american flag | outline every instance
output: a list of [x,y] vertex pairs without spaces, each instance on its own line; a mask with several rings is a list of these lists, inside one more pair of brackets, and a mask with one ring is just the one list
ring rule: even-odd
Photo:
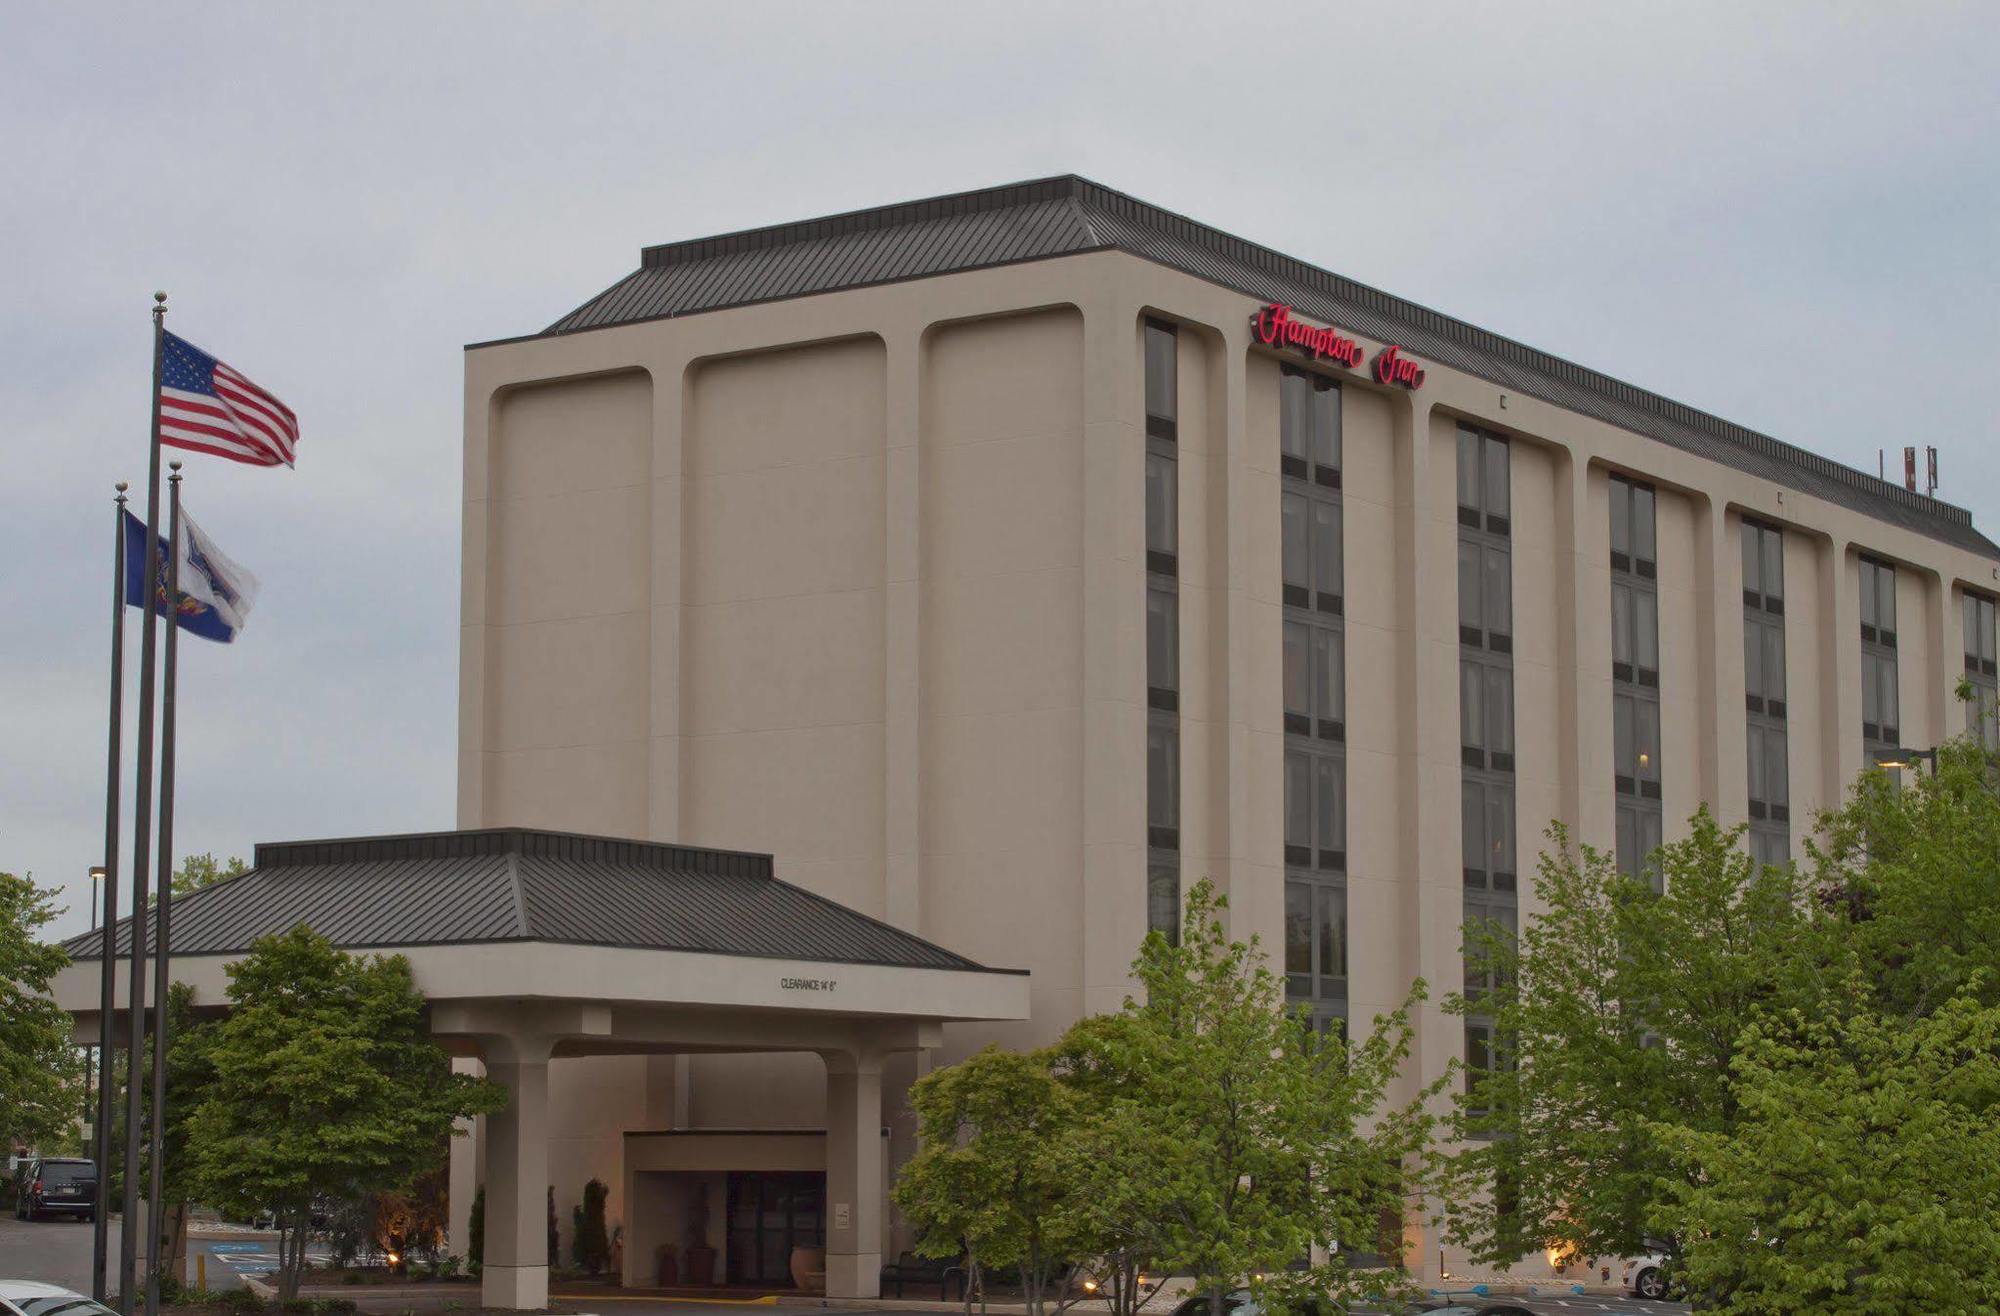
[[166,445],[213,454],[248,464],[293,466],[299,431],[296,417],[289,407],[237,371],[172,333],[162,332],[160,395],[160,441]]

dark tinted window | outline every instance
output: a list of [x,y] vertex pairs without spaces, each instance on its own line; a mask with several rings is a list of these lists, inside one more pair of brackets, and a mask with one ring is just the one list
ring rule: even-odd
[[45,1162],[42,1167],[42,1180],[49,1184],[66,1184],[94,1182],[96,1175],[94,1164],[87,1162]]
[[112,1316],[109,1309],[89,1299],[76,1295],[59,1295],[46,1297],[11,1300],[25,1316]]

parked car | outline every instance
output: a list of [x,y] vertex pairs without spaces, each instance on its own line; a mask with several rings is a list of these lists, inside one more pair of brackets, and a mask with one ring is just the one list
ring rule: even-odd
[[1645,1299],[1658,1300],[1668,1297],[1670,1272],[1668,1260],[1664,1253],[1656,1251],[1625,1260],[1621,1276],[1621,1285],[1626,1293]]
[[32,1220],[48,1214],[66,1214],[85,1220],[93,1219],[97,1201],[97,1169],[90,1159],[46,1157],[33,1160],[19,1177],[15,1205],[16,1219]]
[[115,1316],[109,1309],[87,1297],[56,1286],[32,1281],[0,1279],[0,1316]]

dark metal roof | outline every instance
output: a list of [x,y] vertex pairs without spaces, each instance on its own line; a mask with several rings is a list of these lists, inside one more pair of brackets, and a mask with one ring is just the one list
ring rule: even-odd
[[1970,513],[1821,456],[1071,175],[646,248],[639,269],[532,337],[552,336],[851,288],[1096,251],[1121,250],[1262,300],[1286,302],[1303,314],[1405,348],[1408,352],[1912,531],[1986,556],[2000,558],[2000,548],[1973,528]]
[[[256,938],[306,924],[344,948],[374,948],[527,941],[642,948],[822,962],[983,971],[983,965],[774,877],[771,856],[526,829],[493,829],[258,845],[252,871],[177,899],[172,904],[172,950],[177,956],[245,952]],[[64,943],[76,959],[99,958],[102,933],[86,933]],[[117,926],[118,954],[130,953],[130,919]],[[157,925],[151,925],[148,950],[157,945]]]

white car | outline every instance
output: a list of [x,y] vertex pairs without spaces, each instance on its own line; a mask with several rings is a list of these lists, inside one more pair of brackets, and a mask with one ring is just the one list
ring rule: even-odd
[[1664,1299],[1667,1295],[1667,1277],[1665,1256],[1659,1253],[1650,1253],[1639,1257],[1627,1259],[1624,1263],[1620,1284],[1626,1293],[1645,1299]]
[[0,1279],[0,1316],[116,1316],[109,1309],[88,1297],[60,1287],[33,1281]]

